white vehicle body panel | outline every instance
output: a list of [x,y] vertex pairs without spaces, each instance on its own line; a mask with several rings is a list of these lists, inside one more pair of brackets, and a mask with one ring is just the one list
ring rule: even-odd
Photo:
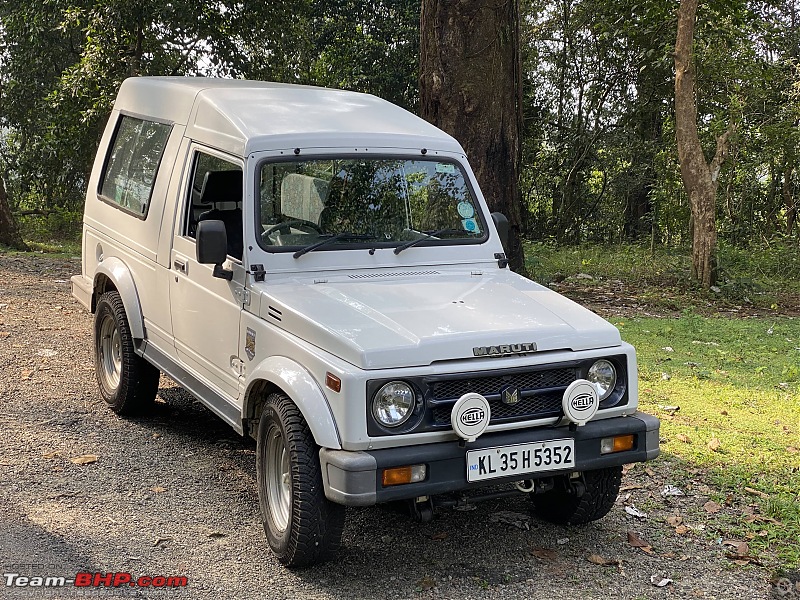
[[[369,434],[367,385],[376,380],[476,374],[617,356],[630,374],[625,405],[600,410],[596,420],[635,414],[638,401],[635,352],[609,323],[577,304],[505,268],[502,242],[459,142],[413,114],[370,95],[302,86],[230,80],[154,77],[124,81],[98,152],[88,189],[84,223],[82,275],[72,279],[74,293],[87,308],[93,307],[93,292],[106,277],[121,294],[140,353],[173,376],[242,434],[258,415],[261,390],[282,391],[298,405],[321,448],[361,451],[457,440],[451,429],[392,435]],[[440,160],[458,164],[485,224],[485,236],[474,243],[413,246],[397,254],[389,247],[323,250],[298,256],[259,245],[260,231],[254,208],[260,200],[259,169],[267,162],[361,156],[411,160]],[[231,282],[213,275],[213,266],[197,262],[195,239],[186,233],[186,198],[191,196],[192,156],[197,148],[241,166],[244,180],[242,201],[244,254],[241,261],[229,258],[224,267],[234,272]],[[99,196],[98,188],[119,115],[144,116],[172,126],[152,188],[146,218],[137,218]],[[536,351],[497,358],[475,357],[475,347],[536,344]],[[560,423],[558,417],[489,425],[488,433]],[[342,381],[339,393],[325,384],[328,373]],[[255,265],[265,267],[257,279]]]

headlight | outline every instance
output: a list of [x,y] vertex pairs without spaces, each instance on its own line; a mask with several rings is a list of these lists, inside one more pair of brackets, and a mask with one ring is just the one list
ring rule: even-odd
[[396,427],[404,423],[412,414],[416,401],[413,389],[406,383],[399,381],[393,381],[384,385],[378,390],[373,399],[372,406],[373,415],[378,422],[387,427]]
[[597,360],[590,368],[588,372],[587,379],[597,387],[599,396],[601,401],[607,398],[613,391],[616,385],[617,378],[616,371],[612,363],[606,360]]

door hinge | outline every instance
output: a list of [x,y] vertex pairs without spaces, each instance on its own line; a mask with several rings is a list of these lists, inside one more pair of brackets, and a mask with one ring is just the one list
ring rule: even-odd
[[259,282],[263,282],[265,279],[266,272],[262,264],[255,264],[251,266],[251,273],[254,277],[254,281]]
[[231,357],[231,366],[234,371],[237,375],[241,377],[245,375],[246,371],[245,364],[243,360],[237,357]]
[[244,288],[240,288],[236,287],[233,292],[234,297],[238,300],[238,303],[244,306],[248,306],[250,303],[250,291]]
[[498,267],[501,269],[505,269],[508,265],[509,261],[504,253],[494,253],[494,257],[498,262]]

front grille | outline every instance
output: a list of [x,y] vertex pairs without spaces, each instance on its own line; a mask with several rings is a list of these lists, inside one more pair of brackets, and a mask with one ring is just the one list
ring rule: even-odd
[[[554,417],[560,416],[562,410],[561,403],[563,392],[549,392],[528,397],[523,397],[518,403],[511,405],[505,404],[499,399],[490,400],[491,415],[490,424]],[[452,405],[434,407],[432,413],[435,426],[450,426]]]
[[[491,409],[491,417],[490,424],[556,417],[562,413],[561,403],[564,389],[578,378],[578,370],[574,368],[557,368],[505,373],[489,376],[428,381],[430,398],[434,404],[431,411],[433,425],[437,427],[449,426],[452,407],[455,401],[466,393],[473,392],[483,395],[489,402]],[[520,400],[514,404],[505,404],[501,398],[501,392],[509,387],[518,389]]]
[[478,393],[484,396],[499,395],[503,389],[510,386],[518,388],[523,392],[559,387],[565,388],[577,378],[575,368],[561,368],[500,375],[501,376],[480,377],[465,379],[456,379],[437,381],[432,384],[432,400],[456,400],[466,393],[473,392]]

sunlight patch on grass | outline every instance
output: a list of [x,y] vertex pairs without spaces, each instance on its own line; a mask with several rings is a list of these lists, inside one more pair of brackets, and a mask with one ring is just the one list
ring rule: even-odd
[[777,523],[730,522],[730,533],[742,535],[752,534],[751,545],[774,553],[783,565],[800,566],[800,389],[800,318],[742,319],[706,318],[690,314],[677,318],[639,318],[616,322],[625,339],[636,346],[639,359],[641,410],[657,415],[662,421],[662,450],[708,472],[712,482],[722,497],[732,494],[737,503],[758,503],[761,513],[775,519]]

